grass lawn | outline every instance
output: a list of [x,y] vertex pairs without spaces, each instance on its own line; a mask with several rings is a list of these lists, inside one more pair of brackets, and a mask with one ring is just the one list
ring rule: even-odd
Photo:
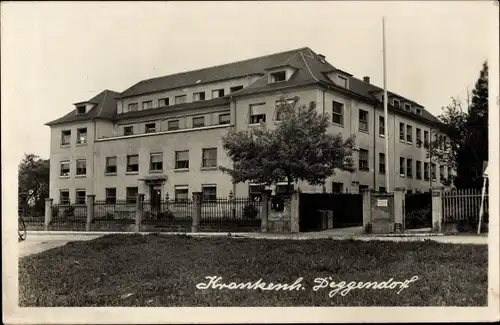
[[[19,260],[20,291],[19,298],[21,307],[104,306],[158,306],[162,307],[199,306],[485,306],[487,302],[487,245],[455,245],[430,242],[370,242],[347,240],[267,240],[232,238],[194,238],[185,236],[135,235],[110,235],[86,242],[74,242]],[[399,289],[353,289],[343,296],[340,291],[332,297],[328,294],[335,289],[325,288],[314,292],[315,278],[332,278],[328,281],[365,282],[398,281],[411,280],[415,275],[420,278],[398,293]],[[299,277],[303,277],[299,290],[288,291],[239,289],[197,289],[195,284],[207,282],[206,276],[222,276],[221,283],[258,281],[293,284]]]

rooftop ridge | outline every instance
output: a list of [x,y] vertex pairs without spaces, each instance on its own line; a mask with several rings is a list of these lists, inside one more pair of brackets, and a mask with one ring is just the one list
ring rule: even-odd
[[168,77],[176,76],[189,73],[202,71],[217,68],[228,66],[235,64],[254,60],[258,60],[276,55],[278,55],[295,52],[311,49],[308,47],[302,47],[298,48],[281,52],[277,52],[247,59],[235,61],[227,63],[216,65],[198,69],[175,73],[156,77],[146,79],[139,81],[136,85],[143,82],[151,81]]

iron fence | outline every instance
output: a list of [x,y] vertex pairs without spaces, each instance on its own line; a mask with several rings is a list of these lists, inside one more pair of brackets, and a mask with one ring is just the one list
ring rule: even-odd
[[165,199],[164,200],[152,201],[147,200],[143,202],[142,208],[143,212],[143,215],[141,223],[142,225],[154,227],[161,231],[168,231],[187,232],[191,231],[193,210],[193,201],[189,199],[185,200]]
[[85,226],[87,219],[87,206],[80,204],[54,204],[52,207],[52,217],[50,225],[53,226],[70,225],[74,225],[78,226],[81,225]]
[[[442,200],[443,208],[443,222],[447,223],[461,221],[478,221],[482,197],[482,192],[478,189],[460,189],[443,192]],[[483,210],[485,215],[489,213],[489,205],[488,194],[485,194]]]
[[202,201],[201,206],[200,227],[220,227],[225,229],[235,227],[260,227],[260,216],[262,212],[262,206],[261,202],[258,198],[244,197],[234,197],[230,198],[219,198],[212,200]]
[[91,223],[116,223],[131,224],[135,223],[135,218],[136,204],[123,201],[110,202],[108,201],[95,201],[93,206],[94,210],[94,217]]

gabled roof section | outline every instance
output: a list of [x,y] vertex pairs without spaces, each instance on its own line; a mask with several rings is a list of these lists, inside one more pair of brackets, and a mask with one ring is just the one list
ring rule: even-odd
[[297,49],[230,63],[187,72],[179,73],[151,79],[143,80],[121,93],[121,98],[162,91],[178,88],[185,87],[196,84],[200,84],[248,76],[252,75],[265,74],[267,68],[289,65],[299,68],[294,63],[294,58],[300,51],[313,52],[307,47]]
[[94,105],[87,113],[83,114],[76,114],[76,108],[69,113],[60,118],[47,123],[45,124],[49,126],[60,124],[75,122],[88,120],[97,118],[108,119],[112,119],[116,116],[117,104],[117,98],[119,95],[119,93],[114,91],[109,90],[105,90],[100,93],[94,97],[87,101],[81,102],[76,104],[87,103],[94,103]]

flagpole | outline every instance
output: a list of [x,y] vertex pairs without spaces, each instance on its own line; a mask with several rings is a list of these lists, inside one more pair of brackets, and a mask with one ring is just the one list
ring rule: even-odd
[[388,119],[388,107],[387,84],[387,78],[386,73],[387,75],[386,62],[386,50],[385,27],[385,17],[383,17],[382,25],[383,33],[383,72],[384,100],[384,123],[385,127],[384,128],[385,132],[384,136],[385,140],[385,165],[386,171],[385,169],[386,181],[386,191],[390,192],[390,181],[389,174],[390,176],[389,153],[389,139],[388,130],[389,126]]

